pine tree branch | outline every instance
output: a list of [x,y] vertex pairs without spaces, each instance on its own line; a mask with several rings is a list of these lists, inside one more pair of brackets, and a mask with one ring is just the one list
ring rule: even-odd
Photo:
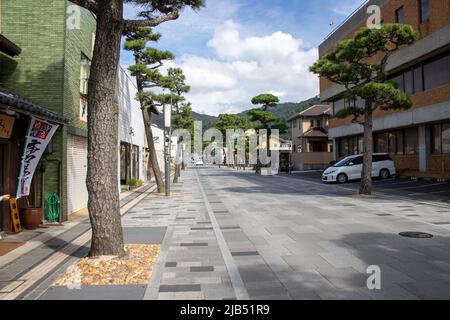
[[90,11],[95,14],[97,14],[98,8],[97,4],[95,0],[71,0],[69,1]]
[[165,22],[178,19],[179,17],[179,10],[175,10],[171,12],[153,19],[149,19],[129,20],[125,20],[125,28],[126,30],[138,27],[155,27]]

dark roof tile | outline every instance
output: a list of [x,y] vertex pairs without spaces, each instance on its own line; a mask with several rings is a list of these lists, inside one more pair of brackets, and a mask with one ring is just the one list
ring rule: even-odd
[[67,123],[68,119],[61,115],[44,107],[41,106],[12,93],[6,89],[0,87],[0,103],[11,107],[19,111],[23,111],[48,119],[48,120],[63,123]]

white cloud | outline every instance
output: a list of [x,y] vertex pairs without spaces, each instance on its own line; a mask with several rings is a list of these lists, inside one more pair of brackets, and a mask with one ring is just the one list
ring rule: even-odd
[[276,94],[285,102],[292,101],[297,102],[311,97],[318,94],[318,78],[307,70],[317,58],[317,48],[310,48],[304,47],[304,42],[287,33],[279,32],[259,37],[242,37],[240,26],[231,20],[228,20],[216,30],[208,45],[215,53],[216,58],[207,58],[195,55],[185,55],[168,65],[181,67],[187,76],[187,80],[192,89],[187,96],[188,100],[192,102],[195,110],[216,115],[222,113],[239,112],[252,107],[250,101],[252,97],[260,93],[270,92]]
[[363,0],[342,0],[339,2],[339,6],[337,6],[333,8],[333,12],[339,15],[344,16],[348,16],[357,9],[364,3],[367,1]]

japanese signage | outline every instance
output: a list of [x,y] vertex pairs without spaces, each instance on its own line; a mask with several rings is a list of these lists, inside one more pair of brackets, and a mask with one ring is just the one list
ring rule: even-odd
[[32,117],[25,144],[23,157],[22,155],[20,172],[18,180],[18,185],[16,198],[18,199],[24,196],[28,196],[30,192],[30,187],[33,176],[38,163],[48,144],[59,126],[42,121]]
[[2,114],[0,114],[0,138],[10,139],[12,131],[15,118]]

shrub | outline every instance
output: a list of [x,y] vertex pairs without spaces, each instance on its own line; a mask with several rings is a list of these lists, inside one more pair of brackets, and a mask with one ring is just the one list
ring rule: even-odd
[[144,185],[144,181],[139,179],[131,179],[128,181],[128,185],[132,187],[139,187]]

